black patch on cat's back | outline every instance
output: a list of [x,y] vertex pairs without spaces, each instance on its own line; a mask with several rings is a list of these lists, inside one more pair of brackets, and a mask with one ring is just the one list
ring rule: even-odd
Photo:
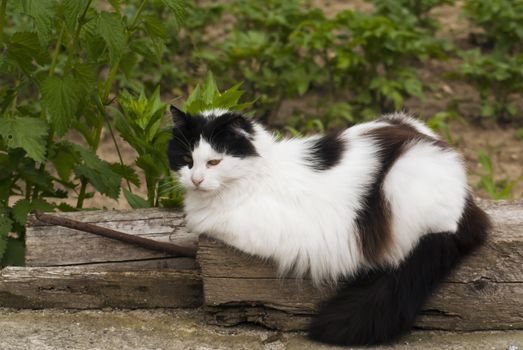
[[380,164],[373,183],[362,200],[363,206],[358,212],[356,223],[359,233],[361,249],[368,262],[377,265],[383,263],[392,242],[392,215],[390,206],[383,190],[383,183],[389,171],[397,160],[414,144],[420,142],[429,143],[443,150],[448,148],[448,144],[443,141],[435,139],[418,131],[411,126],[400,123],[394,124],[370,130],[365,133],[365,137],[373,141],[378,149],[377,154]]
[[318,139],[310,141],[309,152],[306,157],[307,165],[317,171],[322,171],[330,169],[337,165],[340,161],[346,147],[345,141],[340,138],[340,132],[327,134]]

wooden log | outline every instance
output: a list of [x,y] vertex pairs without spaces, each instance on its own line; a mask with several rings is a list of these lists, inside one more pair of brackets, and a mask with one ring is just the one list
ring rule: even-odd
[[[314,289],[308,280],[278,279],[272,264],[241,253],[216,241],[202,238],[200,242],[199,259],[202,270],[199,276],[193,259],[171,257],[79,231],[42,224],[31,217],[27,231],[27,261],[30,268],[7,268],[0,272],[0,306],[15,307],[32,307],[97,308],[106,306],[132,308],[195,306],[201,302],[201,277],[204,281],[205,301],[210,321],[217,324],[230,325],[246,321],[258,323],[276,329],[304,329],[315,311],[317,301],[328,296],[332,291]],[[426,306],[418,320],[418,327],[457,330],[497,329],[523,328],[523,202],[482,202],[481,206],[489,212],[495,224],[495,230],[488,244],[455,272]],[[182,214],[175,211],[148,209],[129,211],[100,211],[63,214],[77,220],[95,223],[126,232],[179,244],[194,243],[196,237],[185,230]]]
[[[0,307],[25,308],[63,308],[90,309],[106,307],[129,308],[143,308],[196,307],[202,305],[202,282],[195,259],[171,256],[81,231],[43,223],[33,216],[29,216],[26,234],[26,262],[29,267],[20,268],[10,267],[0,271]],[[78,221],[87,222],[155,240],[184,245],[194,245],[198,238],[185,230],[182,212],[160,209],[141,209],[129,211],[97,211],[66,213],[58,214]]]
[[170,269],[152,270],[107,271],[103,269],[79,267],[9,267],[0,271],[0,307],[23,308],[37,309],[42,308],[59,308],[92,309],[109,307],[116,308],[156,308],[199,307],[202,303],[201,279],[198,272],[189,270],[182,271]]
[[[452,274],[425,306],[418,318],[416,326],[425,329],[462,330],[523,329],[523,202],[485,202],[479,203],[490,215],[494,224],[494,230],[487,244],[479,250]],[[244,322],[253,322],[272,328],[284,330],[298,330],[305,329],[316,309],[317,302],[334,292],[330,290],[319,290],[313,287],[308,279],[298,280],[290,278],[277,278],[273,264],[242,253],[215,240],[203,237],[199,241],[198,259],[201,269],[204,286],[204,298],[209,322],[221,325],[232,325]]]
[[[58,226],[48,225],[37,220],[34,216],[30,216],[27,224],[26,241],[26,265],[31,266],[67,266],[97,264],[103,264],[109,268],[117,268],[120,264],[124,270],[131,266],[145,268],[160,268],[195,269],[195,260],[190,258],[174,257],[85,232]],[[194,245],[197,240],[197,236],[186,231],[184,225],[183,214],[179,211],[160,209],[140,209],[123,211],[92,211],[69,213],[60,213],[60,215],[84,222],[94,223],[98,225],[155,240],[183,245]]]

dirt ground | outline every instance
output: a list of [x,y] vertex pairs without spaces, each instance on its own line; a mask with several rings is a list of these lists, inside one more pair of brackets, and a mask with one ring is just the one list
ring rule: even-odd
[[[0,350],[37,350],[88,349],[169,350],[228,350],[232,349],[285,350],[311,350],[350,349],[322,345],[310,341],[300,332],[281,333],[253,326],[244,326],[227,328],[206,325],[202,310],[103,310],[81,311],[53,310],[14,310],[0,309]],[[523,345],[523,330],[501,332],[485,332],[453,333],[437,331],[415,331],[400,340],[395,346],[357,348],[369,350],[382,350],[386,349],[409,350],[435,349],[442,350],[460,349],[467,350],[520,350]]]

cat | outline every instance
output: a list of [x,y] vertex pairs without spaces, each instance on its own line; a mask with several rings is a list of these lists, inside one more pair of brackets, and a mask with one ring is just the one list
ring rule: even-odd
[[247,253],[272,260],[276,263],[280,274],[308,275],[316,285],[339,283],[337,294],[321,303],[307,333],[312,340],[338,345],[368,345],[392,342],[412,328],[416,315],[429,295],[460,261],[484,242],[491,227],[489,217],[473,202],[461,156],[423,123],[403,113],[386,115],[377,120],[356,125],[343,131],[323,135],[279,140],[260,124],[237,113],[220,109],[210,110],[198,115],[189,115],[172,106],[173,130],[168,152],[170,166],[186,189],[184,208],[188,230],[213,236]]

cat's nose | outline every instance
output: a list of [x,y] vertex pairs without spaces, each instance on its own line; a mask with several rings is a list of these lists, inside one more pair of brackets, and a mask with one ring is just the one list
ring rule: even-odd
[[203,182],[203,179],[197,179],[193,177],[192,176],[191,180],[193,184],[197,187]]

